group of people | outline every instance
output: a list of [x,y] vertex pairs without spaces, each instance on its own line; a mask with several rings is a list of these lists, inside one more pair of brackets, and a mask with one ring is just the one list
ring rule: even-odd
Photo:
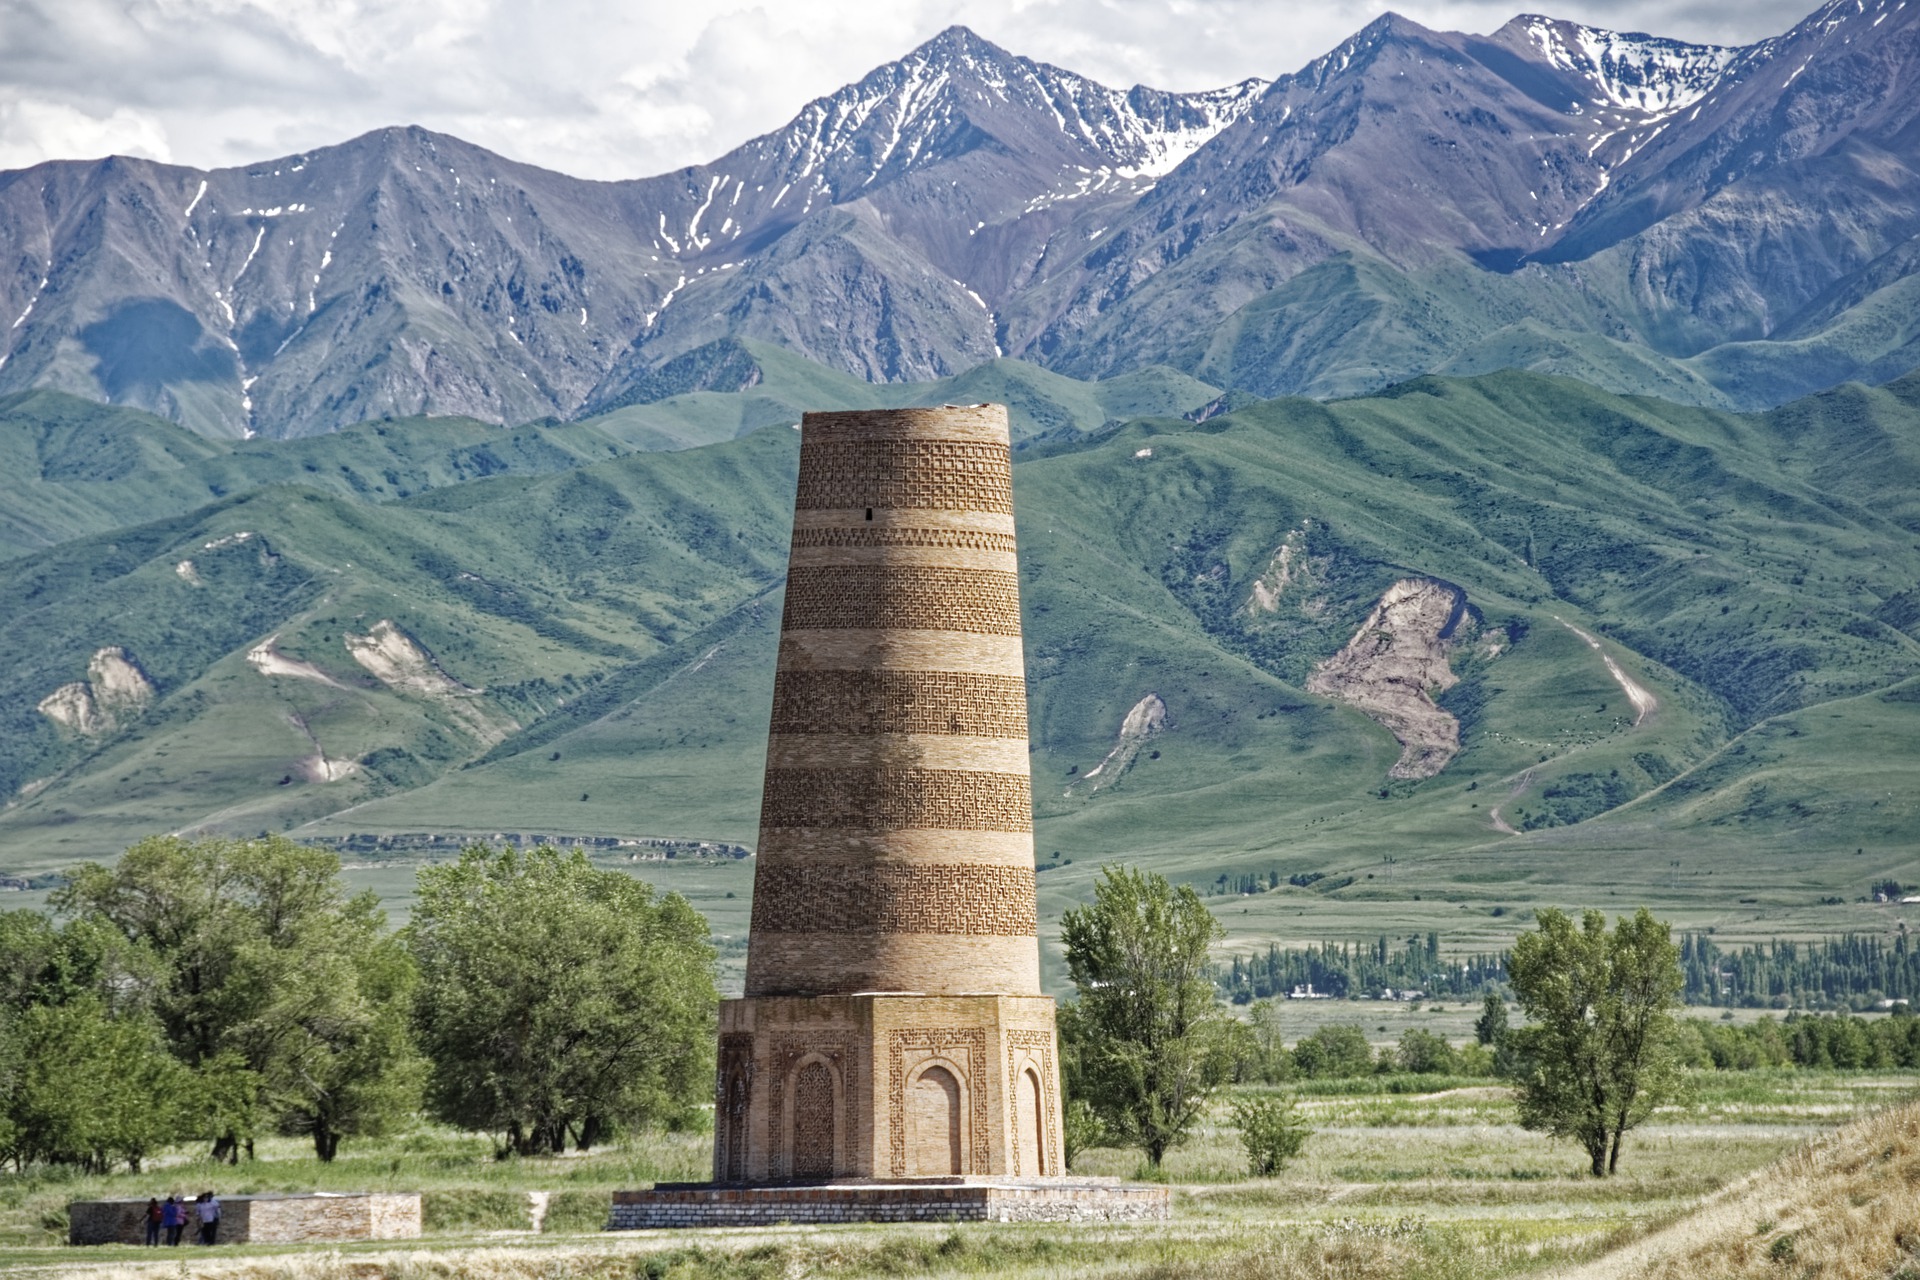
[[210,1246],[215,1244],[222,1207],[215,1194],[209,1189],[190,1202],[177,1195],[169,1195],[164,1202],[151,1197],[146,1210],[146,1245],[157,1246],[164,1230],[166,1245],[179,1246],[188,1221],[190,1208],[198,1224],[197,1243]]

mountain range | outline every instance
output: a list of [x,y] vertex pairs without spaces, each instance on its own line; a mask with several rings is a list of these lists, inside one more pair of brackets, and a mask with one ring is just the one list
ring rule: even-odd
[[1690,404],[1766,408],[1846,380],[1882,382],[1920,363],[1920,9],[1899,0],[1834,0],[1784,35],[1742,48],[1697,45],[1522,15],[1488,36],[1434,32],[1389,13],[1302,70],[1199,94],[1112,89],[953,28],[711,163],[629,182],[577,181],[420,128],[388,128],[343,144],[235,169],[205,171],[125,158],[53,162],[0,175],[0,310],[14,317],[0,364],[0,393],[47,388],[154,411],[208,436],[303,436],[389,416],[460,415],[495,423],[595,416],[683,391],[742,391],[767,375],[737,344],[764,343],[870,382],[924,382],[1011,357],[1084,381],[1160,364],[1243,397],[1361,395],[1420,374],[1527,368]]

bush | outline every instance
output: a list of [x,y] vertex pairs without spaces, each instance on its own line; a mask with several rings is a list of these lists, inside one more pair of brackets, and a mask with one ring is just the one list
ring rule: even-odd
[[569,1190],[552,1193],[542,1231],[549,1233],[586,1233],[603,1231],[610,1217],[611,1197],[608,1191]]
[[1446,1039],[1432,1032],[1422,1029],[1409,1029],[1402,1034],[1394,1055],[1394,1063],[1400,1071],[1412,1074],[1455,1074],[1459,1072],[1459,1057]]
[[1370,1075],[1374,1066],[1372,1052],[1362,1028],[1353,1024],[1332,1024],[1297,1042],[1293,1051],[1294,1065],[1301,1074],[1314,1079],[1347,1078]]
[[1107,1144],[1108,1136],[1105,1126],[1089,1102],[1083,1098],[1072,1098],[1066,1106],[1063,1131],[1067,1167],[1071,1169],[1082,1151]]
[[1248,1158],[1249,1171],[1256,1177],[1273,1176],[1303,1149],[1310,1132],[1291,1095],[1269,1093],[1236,1098],[1232,1104],[1232,1116]]

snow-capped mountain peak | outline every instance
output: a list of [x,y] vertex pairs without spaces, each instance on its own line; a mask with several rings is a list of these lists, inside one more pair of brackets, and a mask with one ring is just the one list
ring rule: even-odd
[[[748,145],[785,170],[782,177],[798,186],[814,183],[838,202],[879,181],[951,155],[952,145],[965,145],[962,137],[1028,131],[1034,122],[1051,122],[1059,142],[1121,174],[1156,176],[1170,170],[1245,112],[1267,85],[1257,78],[1208,92],[1178,94],[1142,87],[1120,91],[1056,67],[1014,55],[957,25],[834,94],[809,103],[786,128]],[[848,166],[847,156],[860,156],[859,164]]]

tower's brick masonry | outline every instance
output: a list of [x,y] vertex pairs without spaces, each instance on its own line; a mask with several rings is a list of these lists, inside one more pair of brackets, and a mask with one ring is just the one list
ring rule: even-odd
[[745,997],[723,1009],[714,1178],[726,1184],[801,1178],[1060,1175],[1059,1101],[1052,1001],[1039,993],[1025,693],[1008,430],[1004,408],[987,406],[806,415],[763,802]]
[[713,1184],[618,1194],[613,1227],[939,1218],[1165,1218],[1167,1189],[1065,1181],[1054,1001],[1040,993],[1026,707],[1008,426],[1003,406],[806,415],[774,693],[744,997],[721,1005]]

